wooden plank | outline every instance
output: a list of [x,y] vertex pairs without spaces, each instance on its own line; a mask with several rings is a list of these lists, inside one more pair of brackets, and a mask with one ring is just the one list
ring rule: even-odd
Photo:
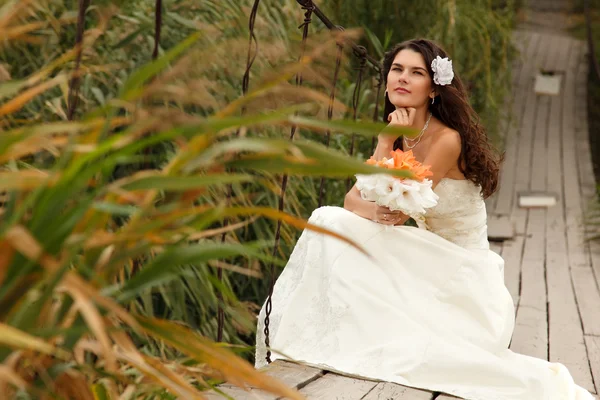
[[[535,124],[536,119],[535,116],[537,108],[537,97],[533,91],[533,77],[538,57],[544,54],[551,44],[549,40],[546,36],[540,36],[539,42],[536,42],[537,45],[527,61],[524,71],[528,76],[527,84],[518,89],[517,95],[525,99],[525,103],[523,106],[523,115],[520,126],[519,133],[519,140],[517,148],[516,166],[516,171],[520,171],[515,176],[513,196],[522,191],[526,191],[531,189],[531,166],[533,153],[532,148]],[[514,221],[517,234],[524,234],[527,221],[528,211],[520,208],[514,208],[512,215]]]
[[[535,57],[539,49],[540,35],[535,33],[519,32],[520,41],[528,44],[522,55],[522,64],[517,82],[513,87],[513,103],[512,114],[514,121],[506,136],[506,157],[500,177],[500,187],[498,193],[498,198],[495,209],[495,213],[508,215],[511,211],[517,191],[527,189],[529,185],[529,174],[527,174],[527,181],[517,184],[517,171],[529,171],[529,153],[519,147],[523,145],[520,141],[523,130],[523,118],[526,113],[525,105],[535,99],[531,89],[532,85],[532,76],[534,69]],[[519,233],[524,233],[524,221],[526,217],[526,210],[521,210],[515,214],[517,224],[516,229]]]
[[[301,388],[323,376],[324,372],[320,369],[281,360],[277,360],[272,363],[259,370],[267,375],[277,379],[286,385],[293,388]],[[247,391],[238,387],[228,384],[223,384],[217,388],[237,400],[256,399],[259,395],[261,399],[270,400],[278,399],[280,397],[252,387]],[[206,395],[209,400],[223,399],[224,397],[215,391],[211,391]]]
[[548,354],[546,287],[544,265],[545,237],[545,217],[541,210],[530,210],[527,225],[527,234],[521,268],[521,290],[515,326],[510,348],[515,352],[547,360]]
[[378,382],[357,379],[330,373],[317,380],[309,384],[299,391],[308,399],[327,399],[360,400],[376,386]]
[[592,267],[595,277],[597,286],[600,287],[600,241],[597,239],[590,242],[589,247]]
[[221,400],[231,398],[238,400],[253,400],[257,399],[266,400],[275,400],[279,398],[279,397],[269,393],[259,390],[253,388],[247,391],[237,387],[229,386],[225,385],[221,385],[217,388],[225,394],[220,394],[213,390],[204,394],[205,398],[209,400]]
[[277,379],[286,385],[291,387],[300,388],[324,375],[324,371],[320,369],[304,365],[281,360],[277,360],[260,370],[267,375]]
[[[589,390],[594,390],[592,378],[589,367],[581,323],[569,272],[569,266],[565,232],[566,228],[564,208],[564,195],[562,173],[560,146],[561,141],[559,120],[563,97],[552,97],[549,124],[547,128],[548,134],[548,142],[547,165],[548,176],[553,178],[548,180],[548,190],[559,193],[561,198],[558,206],[547,209],[546,230],[546,270],[547,274],[549,326],[549,361],[562,363],[567,367],[577,383]],[[567,67],[559,60],[568,60],[569,51],[568,38],[558,36],[555,40],[557,51],[547,68],[554,64],[559,70]]]
[[511,220],[509,216],[501,215],[503,216],[493,215],[489,215],[487,223],[488,229],[488,239],[491,241],[502,241],[514,238],[514,225]]
[[[545,210],[536,209],[526,210],[516,208],[513,213],[518,227],[520,223],[526,235],[521,268],[521,287],[514,332],[510,347],[515,352],[547,360],[548,354],[547,315],[547,298],[544,263],[545,253]],[[533,91],[531,81],[527,91],[521,94],[527,98],[521,127],[517,165],[517,170],[522,172],[516,175],[515,187],[516,191],[535,189],[545,190],[545,164],[544,153],[532,147],[534,138],[540,145],[543,139],[542,124],[545,128],[545,121],[548,105],[543,103],[538,104],[539,99]],[[541,59],[545,62],[548,52],[552,45],[550,36],[542,36],[536,52],[535,64],[539,64]],[[543,143],[545,151],[545,139]]]
[[[515,31],[513,34],[513,42],[518,54],[513,61],[511,67],[511,87],[504,96],[502,110],[503,117],[500,118],[498,129],[499,141],[497,145],[503,149],[507,158],[514,158],[514,154],[516,150],[516,138],[513,137],[521,117],[521,108],[516,108],[515,89],[519,82],[524,61],[523,53],[526,53],[527,47],[531,41],[527,39],[523,32]],[[489,215],[499,214],[496,209],[501,193],[504,193],[503,199],[504,203],[504,207],[500,213],[508,214],[510,210],[510,204],[513,192],[511,179],[514,179],[515,170],[514,165],[506,165],[501,169],[500,173],[498,190],[486,200],[486,208]],[[508,206],[506,203],[508,199]]]
[[[537,106],[533,142],[532,140],[533,151],[531,169],[531,179],[530,190],[537,192],[544,192],[547,188],[547,142],[548,122],[550,107],[550,99],[546,96],[540,96],[537,100]],[[545,214],[545,209],[541,211]]]
[[585,336],[585,340],[589,359],[591,369],[594,379],[596,383],[596,393],[600,393],[600,337],[592,336]]
[[596,202],[596,184],[591,155],[588,119],[587,94],[588,63],[584,55],[587,51],[586,43],[580,40],[578,45],[582,47],[581,53],[583,58],[580,63],[576,81],[576,96],[578,105],[575,109],[576,114],[575,119],[576,137],[579,168],[580,186],[584,212],[592,202]]
[[518,236],[513,240],[504,242],[502,256],[505,262],[504,273],[505,284],[512,297],[516,307],[519,304],[521,277],[521,267],[524,244],[525,241],[523,236]]
[[600,292],[593,272],[591,268],[575,268],[571,272],[576,295],[577,293],[578,304],[585,335],[595,335],[600,336]]
[[580,106],[575,95],[575,81],[578,70],[578,66],[581,62],[581,46],[572,46],[569,61],[569,66],[566,71],[565,88],[562,111],[562,148],[565,195],[565,215],[567,226],[567,238],[570,268],[585,267],[589,262],[584,245],[583,231],[581,227],[582,217],[580,188],[575,138],[576,108]]
[[[594,386],[588,362],[582,327],[570,279],[565,247],[563,243],[562,249],[547,249],[548,310],[549,316],[549,361],[558,362],[566,366],[577,383],[586,389],[594,391]],[[577,275],[579,279],[582,275]]]
[[362,400],[387,400],[391,399],[406,400],[432,400],[434,395],[430,392],[407,387],[392,383],[385,382],[381,382],[374,387],[367,395],[362,398]]
[[503,245],[501,242],[490,242],[489,247],[490,245],[490,250],[494,252],[499,255],[502,255]]

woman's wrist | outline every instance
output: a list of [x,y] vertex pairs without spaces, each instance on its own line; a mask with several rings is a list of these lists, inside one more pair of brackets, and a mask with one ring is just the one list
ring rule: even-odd
[[378,144],[382,146],[392,148],[397,138],[393,136],[383,134],[379,134],[378,137]]

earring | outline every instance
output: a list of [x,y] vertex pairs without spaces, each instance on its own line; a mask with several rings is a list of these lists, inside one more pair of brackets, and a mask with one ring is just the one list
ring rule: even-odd
[[384,96],[387,96],[388,95],[388,91],[386,88],[385,91]]
[[432,98],[431,104],[433,105],[435,100],[435,96],[434,98]]

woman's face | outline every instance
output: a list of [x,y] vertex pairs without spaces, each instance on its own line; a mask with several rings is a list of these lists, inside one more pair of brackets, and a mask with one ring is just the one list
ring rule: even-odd
[[403,49],[397,53],[387,77],[387,87],[388,97],[391,103],[398,108],[407,107],[413,107],[418,108],[423,106],[430,102],[433,95],[432,86],[432,79],[425,64],[423,56],[419,53],[411,49]]

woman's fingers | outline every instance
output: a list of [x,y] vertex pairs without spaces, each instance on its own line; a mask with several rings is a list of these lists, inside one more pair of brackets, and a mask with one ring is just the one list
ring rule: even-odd
[[408,113],[406,109],[404,108],[399,108],[397,111],[399,115],[399,118],[401,122],[404,126],[408,125]]
[[416,114],[416,108],[411,107],[407,109],[407,112],[408,124],[411,125],[415,122],[414,121]]
[[388,115],[388,121],[391,124],[403,126],[411,126],[414,122],[416,114],[416,108],[410,107],[408,108],[399,108],[394,111]]
[[399,211],[393,211],[388,208],[383,206],[378,206],[376,213],[376,221],[382,224],[389,225],[393,225],[399,222],[402,217],[402,213]]

